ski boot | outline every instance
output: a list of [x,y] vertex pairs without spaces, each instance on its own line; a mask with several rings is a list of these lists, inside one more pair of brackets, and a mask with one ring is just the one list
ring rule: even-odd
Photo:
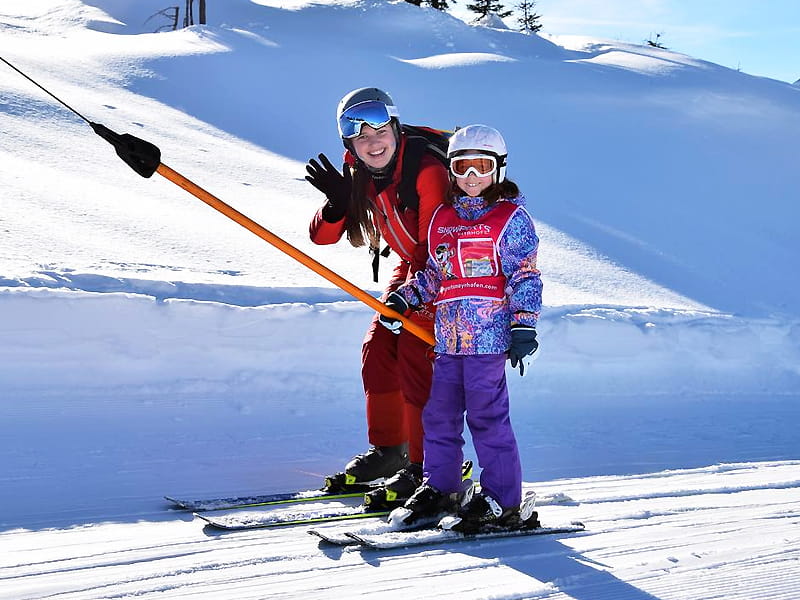
[[357,455],[347,463],[344,471],[326,478],[323,490],[329,493],[343,493],[353,491],[368,491],[376,487],[373,482],[393,475],[408,465],[407,443],[396,446],[374,446],[364,453]]
[[[371,509],[392,509],[404,504],[422,484],[423,476],[423,469],[420,463],[410,463],[408,467],[401,470],[385,482],[384,486],[375,489],[366,493],[364,503]],[[473,464],[471,460],[466,460],[462,465],[462,482],[472,478]]]
[[340,494],[361,493],[366,493],[378,488],[379,484],[368,482],[356,482],[344,472],[339,472],[326,477],[324,484],[321,490],[327,494],[336,495]]
[[364,505],[372,509],[391,509],[402,505],[415,491],[422,484],[423,472],[422,464],[416,463],[411,463],[386,480],[383,486],[367,492],[364,498]]
[[478,492],[474,488],[466,494],[456,515],[443,518],[439,524],[440,528],[450,530],[458,531],[465,534],[472,534],[489,531],[523,529],[539,528],[538,513],[534,510],[535,504],[535,493],[527,495],[520,507],[503,508],[492,496]]
[[446,495],[426,483],[420,487],[406,500],[404,504],[391,512],[388,519],[391,528],[397,530],[409,529],[421,527],[438,522],[445,515],[456,512],[463,496],[473,488],[474,484],[471,478],[473,470],[473,461],[467,460],[462,465],[462,475],[461,490]]
[[538,519],[538,513],[535,509],[536,497],[536,493],[532,491],[525,496],[520,507],[520,513],[521,527],[524,529],[533,529],[540,528],[541,524]]
[[460,493],[444,494],[432,486],[425,484],[418,488],[412,496],[407,500],[403,506],[393,509],[388,518],[388,523],[393,530],[405,530],[419,527],[438,522],[444,515],[457,510]]

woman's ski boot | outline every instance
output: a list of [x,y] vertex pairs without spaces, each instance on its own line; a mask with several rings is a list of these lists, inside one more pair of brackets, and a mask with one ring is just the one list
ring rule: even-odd
[[395,446],[374,446],[364,453],[357,455],[346,464],[344,472],[337,473],[326,478],[323,490],[332,494],[359,491],[367,491],[375,488],[377,481],[392,476],[409,465],[407,447],[407,443]]

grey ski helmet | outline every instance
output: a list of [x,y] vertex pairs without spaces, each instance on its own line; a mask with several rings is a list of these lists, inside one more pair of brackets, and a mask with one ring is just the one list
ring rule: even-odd
[[[391,122],[395,125],[395,129],[399,130],[399,113],[390,95],[381,89],[370,87],[366,87],[351,91],[342,98],[337,108],[337,122],[340,135],[346,146],[346,141],[359,133],[363,124],[382,126]],[[363,110],[363,114],[359,114],[359,110]],[[349,119],[350,114],[354,117]]]
[[501,134],[494,128],[480,124],[473,124],[456,130],[449,140],[448,151],[447,155],[449,160],[455,156],[472,151],[488,154],[496,157],[498,162],[497,183],[501,182],[505,179],[507,160],[507,149],[505,141]]

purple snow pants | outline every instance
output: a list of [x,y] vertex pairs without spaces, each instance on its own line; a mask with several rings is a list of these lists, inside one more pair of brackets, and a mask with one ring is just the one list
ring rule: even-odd
[[444,493],[459,491],[461,487],[461,466],[463,459],[464,412],[482,471],[480,481],[482,490],[493,498],[504,508],[518,506],[521,501],[521,467],[518,449],[509,416],[509,398],[505,375],[506,354],[476,355],[439,355],[435,359],[431,395],[423,411],[424,439],[424,470],[427,483]]

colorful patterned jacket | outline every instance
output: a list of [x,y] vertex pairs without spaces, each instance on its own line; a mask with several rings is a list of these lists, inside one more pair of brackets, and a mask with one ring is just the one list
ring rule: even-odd
[[[535,326],[541,309],[542,297],[542,284],[537,264],[538,239],[532,218],[524,207],[524,196],[501,202],[512,202],[520,207],[511,216],[497,246],[502,272],[506,278],[506,294],[502,300],[470,297],[436,304],[435,327],[435,353],[462,355],[485,354],[499,354],[507,351],[510,344],[510,329],[513,324]],[[398,292],[415,308],[422,302],[431,302],[436,298],[442,281],[449,275],[446,265],[431,252],[424,270],[418,271],[409,282],[399,288]],[[473,198],[464,196],[454,200],[453,208],[462,219],[480,222],[496,205],[489,206],[481,197]]]

